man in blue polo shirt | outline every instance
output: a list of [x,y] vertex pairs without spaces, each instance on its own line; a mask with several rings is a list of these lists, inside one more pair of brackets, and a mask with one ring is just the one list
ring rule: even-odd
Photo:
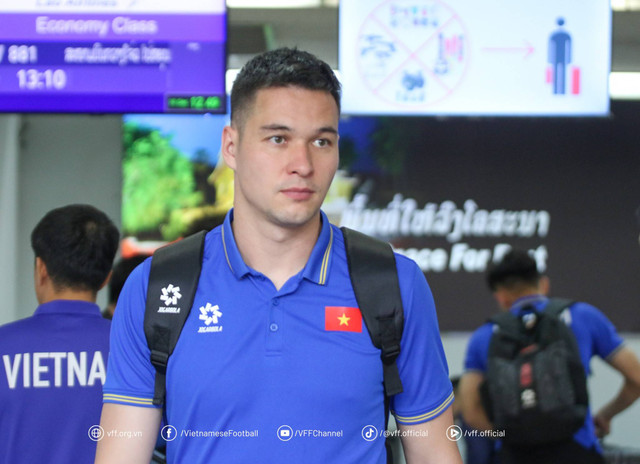
[[95,431],[100,417],[102,388],[106,375],[110,322],[103,318],[95,302],[97,293],[107,281],[118,246],[119,234],[117,229],[104,213],[89,205],[71,205],[48,212],[32,232],[31,241],[35,256],[34,286],[39,305],[33,316],[0,327],[0,353],[3,362],[0,374],[0,463],[26,463],[85,464],[93,462],[95,454]]
[[[586,376],[590,375],[590,359],[597,355],[606,361],[624,376],[624,385],[617,395],[593,417],[589,412],[582,427],[573,435],[573,439],[568,442],[542,446],[526,447],[503,444],[500,456],[501,464],[526,464],[579,462],[585,464],[605,462],[597,439],[609,433],[611,419],[617,414],[631,405],[640,395],[640,363],[634,353],[626,347],[610,321],[596,308],[586,303],[576,302],[561,314],[562,319],[568,324],[575,336]],[[512,250],[505,255],[500,262],[490,267],[487,274],[488,283],[499,306],[504,310],[520,315],[527,311],[543,311],[548,302],[549,279],[538,272],[536,261],[524,250]],[[474,332],[469,342],[465,362],[465,373],[460,381],[459,396],[463,405],[463,416],[468,424],[480,430],[489,430],[493,428],[483,408],[479,391],[487,370],[489,346],[494,326],[488,322]]]
[[[386,463],[383,378],[380,351],[374,347],[363,323],[350,282],[342,233],[319,211],[338,165],[339,84],[328,65],[304,51],[280,49],[260,55],[247,63],[236,78],[231,95],[231,125],[223,129],[221,150],[225,161],[235,174],[234,206],[223,225],[208,233],[205,244],[203,267],[193,306],[167,367],[166,432],[168,462],[295,463],[299,462]],[[461,463],[456,445],[445,434],[452,421],[450,406],[453,398],[432,296],[420,268],[408,258],[396,257],[405,315],[401,354],[397,361],[404,391],[391,399],[390,406],[398,421],[408,463]],[[134,440],[107,435],[98,445],[96,463],[148,463],[163,411],[152,406],[155,373],[142,329],[150,261],[135,269],[124,288],[114,316],[111,349],[101,423],[105,430],[129,430]],[[159,296],[174,307],[182,295],[172,284]]]

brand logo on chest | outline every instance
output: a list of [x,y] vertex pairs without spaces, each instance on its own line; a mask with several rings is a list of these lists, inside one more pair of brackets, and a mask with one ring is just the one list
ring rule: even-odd
[[213,305],[207,302],[205,306],[201,306],[199,309],[200,313],[199,320],[203,321],[203,325],[198,328],[198,333],[213,333],[222,332],[223,328],[220,324],[220,319],[223,315],[218,305]]

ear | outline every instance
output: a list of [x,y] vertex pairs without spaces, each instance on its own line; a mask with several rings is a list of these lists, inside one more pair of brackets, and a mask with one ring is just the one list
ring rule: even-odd
[[37,284],[42,285],[49,277],[47,268],[45,262],[39,257],[35,257],[35,265],[34,276]]
[[548,277],[546,276],[542,276],[539,280],[538,289],[539,293],[546,296],[549,295],[550,287],[550,281]]
[[104,281],[101,285],[99,289],[100,290],[106,286],[110,280],[112,276],[112,272],[114,271],[110,271],[108,275]]
[[230,126],[225,126],[222,133],[221,152],[225,162],[232,170],[236,171],[236,157],[239,140],[239,135],[238,130]]
[[493,292],[493,296],[501,310],[508,310],[511,305],[511,300],[507,292],[501,289],[497,289],[497,290]]
[[44,262],[40,257],[36,257],[34,265],[34,289],[37,301],[41,304],[47,301],[47,297],[48,289],[50,286],[50,279],[48,275],[48,271]]

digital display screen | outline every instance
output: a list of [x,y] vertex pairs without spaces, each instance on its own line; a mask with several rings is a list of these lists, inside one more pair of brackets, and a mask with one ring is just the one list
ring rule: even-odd
[[91,113],[224,113],[226,109],[225,79],[226,61],[226,8],[223,0],[64,0],[6,0],[0,4],[0,112]]
[[611,9],[609,0],[514,0],[341,0],[339,16],[339,68],[344,90],[342,104],[344,113],[352,115],[551,116],[604,116],[609,114],[608,82],[611,58]]

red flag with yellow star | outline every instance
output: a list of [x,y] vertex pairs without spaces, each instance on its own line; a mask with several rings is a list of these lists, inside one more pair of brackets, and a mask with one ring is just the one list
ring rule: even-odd
[[362,332],[362,317],[359,308],[349,307],[339,307],[327,306],[325,309],[325,331],[337,331]]

